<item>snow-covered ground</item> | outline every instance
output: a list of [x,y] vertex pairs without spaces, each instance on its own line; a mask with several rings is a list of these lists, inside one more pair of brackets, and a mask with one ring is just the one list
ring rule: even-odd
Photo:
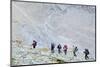
[[[95,60],[95,8],[94,6],[90,6],[72,5],[63,5],[55,4],[37,3],[18,2],[13,1],[12,4],[12,65],[23,65],[36,64],[55,63],[59,63],[58,60],[62,60],[62,62],[67,62],[84,61],[91,61]],[[57,50],[53,55],[50,51],[51,42],[56,44],[56,47],[59,43],[63,46],[65,44],[69,45],[68,46],[68,51],[67,55],[62,54],[64,53],[59,54],[58,55]],[[89,60],[85,60],[84,57],[83,52],[85,48],[88,48],[90,52],[90,56],[89,54],[90,59]],[[72,49],[73,45],[78,47],[78,56],[76,57],[74,57],[72,52],[73,48]],[[36,49],[32,49],[32,45],[31,45],[33,40],[36,40],[37,42],[37,47]]]
[[70,48],[69,49],[66,56],[63,52],[63,50],[60,54],[56,51],[58,50],[55,50],[55,53],[51,53],[50,49],[46,48],[38,48],[34,49],[30,46],[24,45],[25,46],[21,45],[16,45],[19,43],[15,44],[17,43],[13,43],[12,47],[13,46],[12,54],[13,52],[12,60],[12,64],[15,65],[26,65],[37,64],[41,64],[56,63],[63,63],[72,62],[87,61],[94,61],[94,57],[93,59],[89,54],[89,58],[90,59],[86,60],[85,61],[84,54],[80,52],[75,53],[77,54],[77,56],[76,58],[73,54],[73,51],[72,50],[74,49]]

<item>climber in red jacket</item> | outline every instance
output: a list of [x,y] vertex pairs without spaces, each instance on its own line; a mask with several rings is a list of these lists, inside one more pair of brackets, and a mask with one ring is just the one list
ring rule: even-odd
[[63,49],[66,56],[67,52],[68,46],[66,45],[64,45]]

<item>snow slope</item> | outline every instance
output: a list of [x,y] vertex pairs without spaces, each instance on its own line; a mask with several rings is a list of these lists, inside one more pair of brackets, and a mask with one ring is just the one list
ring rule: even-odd
[[88,60],[85,60],[84,55],[83,53],[77,52],[77,57],[74,57],[73,55],[72,48],[69,49],[66,56],[63,52],[59,54],[56,49],[55,52],[56,53],[51,53],[50,49],[46,48],[38,48],[34,49],[30,46],[24,45],[26,46],[20,45],[17,44],[19,43],[15,44],[17,43],[13,43],[13,48],[12,52],[13,52],[12,60],[12,64],[15,65],[26,65],[37,64],[41,64],[56,63],[63,63],[72,62],[87,61],[94,61],[94,57],[93,59],[90,55]]
[[[13,0],[12,5],[12,55],[14,63],[12,64],[16,65],[31,64],[38,64],[47,63],[56,63],[58,62],[50,59],[51,57],[52,59],[52,55],[50,52],[50,44],[55,42],[56,46],[60,43],[63,47],[64,44],[67,44],[69,48],[68,56],[56,54],[53,55],[54,58],[59,58],[64,60],[64,62],[65,62],[84,61],[83,55],[83,51],[86,47],[87,48],[90,50],[90,57],[92,58],[94,58],[90,61],[95,60],[95,7],[93,6],[85,6],[77,5],[79,6],[68,5],[50,4],[35,3],[19,2],[14,2]],[[73,45],[78,46],[79,50],[79,56],[81,57],[74,58],[70,51]],[[34,50],[30,48],[33,46],[31,46],[33,39],[37,41],[38,43],[37,49]],[[49,52],[47,52],[40,50],[45,48],[48,49]],[[46,58],[44,61],[42,60],[45,58]],[[25,56],[25,58],[21,57],[24,56]],[[42,55],[41,53],[43,53],[43,57]],[[36,54],[37,56],[37,57],[35,56]]]

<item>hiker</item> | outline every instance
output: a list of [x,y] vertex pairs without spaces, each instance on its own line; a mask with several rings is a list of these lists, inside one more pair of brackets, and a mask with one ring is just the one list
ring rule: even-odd
[[64,45],[63,49],[66,56],[67,52],[68,46],[66,45]]
[[86,60],[90,58],[88,56],[89,54],[89,50],[87,49],[85,49],[84,54],[85,54],[85,58]]
[[54,53],[55,44],[53,43],[51,43],[51,52]]
[[33,48],[36,48],[37,44],[37,43],[34,39],[32,44]]
[[62,48],[60,44],[57,46],[58,50],[59,55],[61,52],[61,48]]
[[75,48],[74,46],[73,52],[74,56],[77,56],[76,53],[78,50],[77,45]]

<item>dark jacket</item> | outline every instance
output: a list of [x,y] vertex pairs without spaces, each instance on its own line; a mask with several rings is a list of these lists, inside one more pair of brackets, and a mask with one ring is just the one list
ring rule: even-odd
[[62,48],[60,44],[56,47],[59,49],[61,49]]
[[51,46],[51,50],[52,50],[56,47],[55,46],[52,42]]
[[89,50],[87,49],[85,49],[84,53],[88,55],[89,54]]

